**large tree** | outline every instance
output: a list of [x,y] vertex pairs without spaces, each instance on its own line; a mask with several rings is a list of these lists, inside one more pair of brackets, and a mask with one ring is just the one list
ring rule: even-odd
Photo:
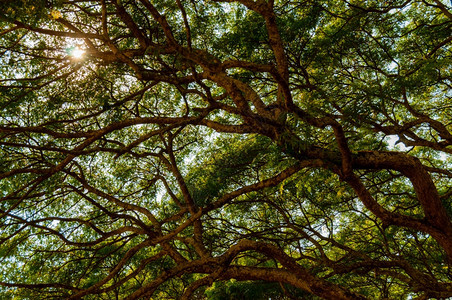
[[0,3],[0,298],[5,299],[306,299],[452,298],[452,10],[450,1],[426,0],[357,1],[353,0],[97,0],[5,0]]

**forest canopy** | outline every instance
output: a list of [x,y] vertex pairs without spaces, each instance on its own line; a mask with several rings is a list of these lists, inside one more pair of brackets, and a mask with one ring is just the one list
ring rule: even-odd
[[441,0],[293,0],[5,0],[0,3],[0,299],[420,299],[452,297],[452,2]]

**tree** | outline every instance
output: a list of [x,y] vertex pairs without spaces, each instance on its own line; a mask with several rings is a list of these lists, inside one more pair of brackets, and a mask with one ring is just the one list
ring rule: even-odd
[[260,0],[154,0],[59,0],[7,1],[0,2],[1,41],[0,208],[1,299],[297,299],[452,298],[452,93],[452,8],[447,1],[433,0],[350,1],[342,0],[270,1]]

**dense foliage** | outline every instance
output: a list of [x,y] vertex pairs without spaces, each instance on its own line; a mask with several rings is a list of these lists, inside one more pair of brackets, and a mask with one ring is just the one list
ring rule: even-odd
[[452,5],[445,0],[297,0],[293,1],[271,0],[3,0],[0,5],[0,299],[381,299],[452,298]]

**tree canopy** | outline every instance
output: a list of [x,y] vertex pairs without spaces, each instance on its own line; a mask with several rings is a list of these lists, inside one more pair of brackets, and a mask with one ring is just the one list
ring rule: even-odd
[[189,0],[5,0],[0,2],[0,296],[4,299],[418,299],[452,297],[452,2],[440,0]]

